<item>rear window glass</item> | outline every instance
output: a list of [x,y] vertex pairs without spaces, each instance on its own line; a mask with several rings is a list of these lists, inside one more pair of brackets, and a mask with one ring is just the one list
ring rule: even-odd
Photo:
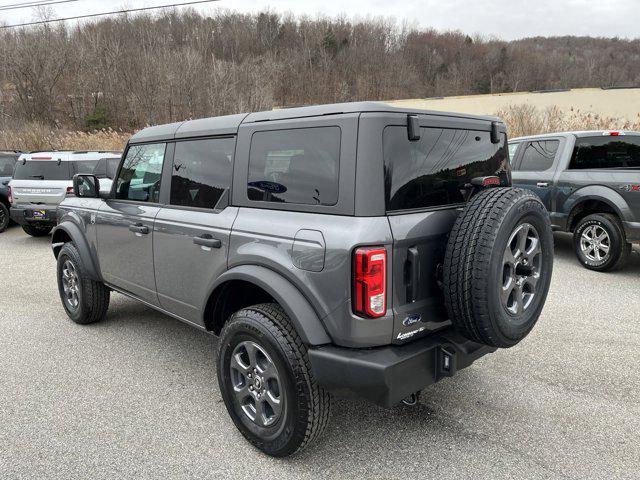
[[16,161],[16,157],[8,157],[0,155],[0,176],[9,177],[13,175]]
[[531,142],[527,145],[518,168],[519,171],[538,171],[538,172],[547,170],[553,166],[554,160],[559,147],[559,140],[544,140]]
[[471,193],[470,182],[474,177],[499,176],[503,185],[508,184],[510,168],[508,160],[508,150],[505,134],[501,143],[492,145],[489,132],[464,130],[429,128],[422,128],[420,141],[410,142],[407,136],[407,128],[403,126],[390,126],[385,128],[383,135],[386,205],[388,211],[419,209],[464,203]]
[[611,169],[640,168],[640,137],[617,137],[603,136],[605,137],[581,138],[577,139],[569,169]]
[[340,153],[341,131],[339,127],[319,127],[313,128],[258,132],[252,136],[248,181],[248,196],[250,200],[273,202],[318,205],[336,205],[338,197],[339,161]]
[[14,178],[17,180],[27,180],[31,179],[44,180],[70,180],[72,176],[70,168],[70,162],[58,162],[54,160],[38,161],[34,161],[18,162],[15,172]]

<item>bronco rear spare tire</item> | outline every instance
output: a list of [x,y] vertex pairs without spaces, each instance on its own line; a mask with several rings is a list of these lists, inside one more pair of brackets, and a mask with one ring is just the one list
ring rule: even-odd
[[529,333],[539,318],[548,293],[553,267],[553,237],[548,213],[539,198],[529,191],[511,188],[494,188],[482,192],[472,198],[455,223],[446,250],[443,274],[445,301],[450,320],[460,333],[471,340],[491,346],[502,348],[514,346]]

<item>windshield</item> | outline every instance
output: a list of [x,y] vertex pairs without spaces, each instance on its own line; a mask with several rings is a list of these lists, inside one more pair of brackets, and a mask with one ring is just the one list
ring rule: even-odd
[[59,165],[57,161],[47,160],[49,161],[27,161],[26,163],[18,162],[15,172],[14,179],[19,180],[28,180],[32,179],[39,180],[70,180],[72,177],[69,162],[61,162]]

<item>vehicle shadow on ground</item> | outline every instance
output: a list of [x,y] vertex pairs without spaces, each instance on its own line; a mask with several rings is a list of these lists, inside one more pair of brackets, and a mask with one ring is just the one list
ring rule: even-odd
[[[556,260],[565,260],[574,264],[582,268],[579,263],[576,257],[573,246],[573,236],[569,233],[554,233],[555,255]],[[622,269],[612,272],[601,273],[604,275],[618,275],[622,277],[629,276],[637,276],[640,272],[640,247],[637,245],[633,245],[632,252],[627,263]]]

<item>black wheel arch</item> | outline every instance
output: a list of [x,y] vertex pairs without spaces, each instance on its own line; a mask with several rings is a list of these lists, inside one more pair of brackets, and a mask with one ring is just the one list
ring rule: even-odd
[[91,280],[102,281],[102,277],[95,261],[88,243],[81,229],[74,223],[70,221],[64,221],[54,228],[52,235],[52,249],[56,260],[63,245],[70,242],[74,243],[81,257],[86,274]]
[[615,215],[622,221],[626,221],[633,220],[631,211],[628,205],[622,196],[617,192],[608,187],[594,185],[583,188],[575,192],[572,204],[568,212],[567,223],[567,231],[572,232],[580,221],[585,217],[591,214],[598,213],[607,213]]
[[220,276],[212,286],[210,295],[202,309],[203,315],[203,322],[207,329],[218,335],[231,314],[238,310],[258,303],[273,302],[281,306],[303,341],[307,345],[324,345],[332,342],[319,316],[310,303],[296,287],[288,280],[279,274],[265,267],[254,265],[242,265],[230,269]]

